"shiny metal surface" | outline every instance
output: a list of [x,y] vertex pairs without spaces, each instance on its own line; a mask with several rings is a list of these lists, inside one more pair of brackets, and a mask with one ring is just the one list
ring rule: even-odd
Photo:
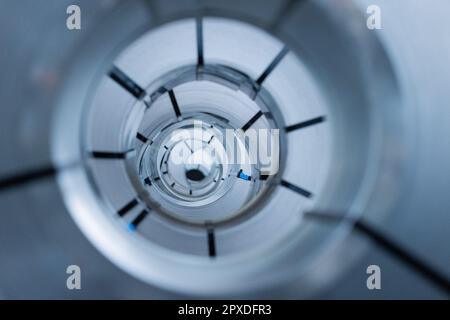
[[[1,66],[1,147],[5,150],[0,169],[4,176],[54,164],[59,170],[56,177],[1,190],[0,206],[4,214],[1,232],[0,293],[2,298],[126,298],[201,297],[440,298],[446,296],[423,277],[354,230],[353,225],[343,222],[329,224],[302,216],[307,211],[345,212],[349,218],[360,218],[395,239],[440,272],[449,277],[449,229],[448,170],[448,89],[450,45],[445,13],[449,6],[445,1],[340,1],[321,0],[317,1],[166,1],[82,1],[83,30],[71,33],[64,27],[66,1],[47,2],[36,11],[36,2],[6,2],[0,18]],[[173,117],[168,94],[153,100],[137,100],[107,75],[113,64],[149,93],[198,64],[197,20],[199,13],[202,17],[204,62],[210,78],[199,81],[183,81],[172,88],[183,114],[191,105],[194,119],[202,109],[211,110],[239,128],[265,103],[274,111],[277,126],[287,128],[320,116],[327,120],[319,125],[284,133],[279,175],[266,182],[267,192],[251,201],[243,191],[230,186],[214,211],[218,220],[234,216],[233,223],[215,226],[215,258],[208,257],[209,229],[203,226],[210,213],[181,208],[162,193],[151,195],[137,175],[133,178],[134,163],[87,158],[85,153],[95,150],[122,152],[129,144],[135,131],[141,129],[150,137],[154,128]],[[254,102],[248,85],[237,91],[218,81],[222,65],[257,80],[286,44],[290,50],[264,80]],[[149,207],[158,201],[163,209],[147,217],[137,235],[126,230],[126,223],[113,215],[137,195],[148,198]],[[65,267],[74,263],[82,267],[84,289],[76,293],[65,290]],[[365,287],[365,270],[368,264],[380,264],[383,271],[383,290],[374,294]],[[365,8],[375,2],[382,8],[383,30],[370,31],[365,26]],[[281,181],[309,190],[313,197],[304,197]],[[187,221],[201,222],[202,227],[177,222],[178,215],[193,215]],[[273,126],[262,118],[255,127]],[[153,103],[147,116],[145,102]],[[11,18],[18,15],[26,18],[20,22]],[[239,208],[247,213],[241,218]]]

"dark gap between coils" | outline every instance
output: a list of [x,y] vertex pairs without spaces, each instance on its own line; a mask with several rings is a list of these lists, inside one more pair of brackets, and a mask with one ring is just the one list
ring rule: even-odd
[[384,234],[372,226],[360,219],[356,220],[344,214],[338,214],[331,212],[316,212],[313,211],[305,213],[305,218],[316,219],[323,221],[335,223],[343,221],[354,225],[355,229],[367,237],[385,251],[401,261],[434,285],[444,291],[450,296],[450,279],[430,265],[426,263],[424,259],[421,258],[408,249],[402,246],[393,239]]
[[54,176],[59,172],[70,169],[76,167],[79,163],[73,163],[68,165],[57,167],[53,165],[49,165],[38,168],[26,170],[6,176],[0,178],[0,192],[4,191],[11,188],[20,187],[27,184],[50,178]]

